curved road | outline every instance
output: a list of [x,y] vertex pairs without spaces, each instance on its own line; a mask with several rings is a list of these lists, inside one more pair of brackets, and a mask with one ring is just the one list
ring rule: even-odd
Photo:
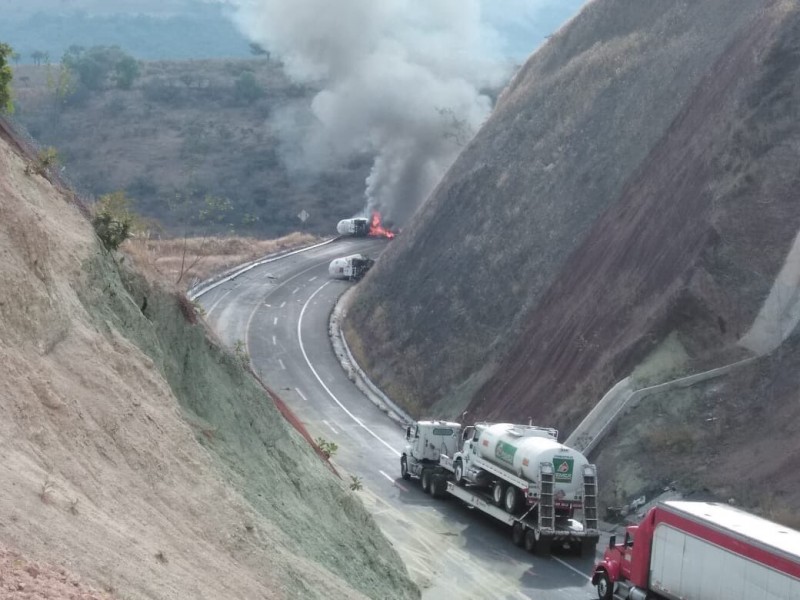
[[421,587],[424,599],[449,597],[499,599],[587,600],[596,597],[587,577],[593,560],[566,556],[538,558],[511,544],[509,531],[492,519],[471,511],[455,499],[444,501],[425,495],[414,481],[406,482],[399,478],[399,455],[404,443],[404,432],[362,395],[345,374],[333,352],[328,335],[328,318],[337,298],[351,283],[329,279],[326,267],[333,258],[359,252],[375,258],[387,244],[386,240],[362,239],[343,239],[259,266],[207,292],[198,299],[204,307],[207,320],[227,345],[245,344],[255,370],[279,393],[315,437],[322,437],[339,445],[333,461],[346,480],[351,474],[360,478],[364,488],[358,494],[402,557],[413,580]]

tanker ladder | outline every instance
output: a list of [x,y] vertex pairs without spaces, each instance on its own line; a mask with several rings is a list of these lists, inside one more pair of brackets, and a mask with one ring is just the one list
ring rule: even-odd
[[538,522],[538,527],[541,532],[553,532],[555,528],[554,486],[554,468],[552,463],[542,462],[539,470],[540,480],[539,499]]
[[588,465],[584,467],[584,496],[583,501],[584,521],[584,525],[587,530],[598,530],[597,501],[597,482],[596,467],[593,465]]

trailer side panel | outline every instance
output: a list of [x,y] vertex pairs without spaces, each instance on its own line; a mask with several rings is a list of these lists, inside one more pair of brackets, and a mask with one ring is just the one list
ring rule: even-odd
[[669,598],[689,598],[703,600],[794,600],[800,598],[800,580],[731,551],[689,534],[665,523],[659,523],[656,527],[653,542],[650,575],[651,589]]

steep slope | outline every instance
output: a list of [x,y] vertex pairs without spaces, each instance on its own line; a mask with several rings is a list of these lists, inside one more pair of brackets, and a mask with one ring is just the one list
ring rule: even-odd
[[98,246],[90,226],[76,206],[42,177],[25,174],[25,160],[0,139],[0,425],[2,496],[0,500],[0,542],[32,560],[58,564],[118,598],[242,598],[419,597],[400,561],[360,503],[278,413],[268,395],[228,352],[220,348],[196,318],[191,305],[119,264]]
[[[498,397],[483,387],[495,373],[508,380],[507,365],[500,363],[531,341],[525,325],[567,272],[569,258],[590,239],[597,220],[618,203],[701,83],[741,30],[749,28],[768,3],[761,0],[738,0],[732,4],[673,1],[643,4],[626,0],[602,0],[591,3],[526,64],[501,97],[494,114],[463,153],[409,227],[367,277],[351,311],[349,334],[355,348],[370,347],[361,357],[372,375],[390,394],[412,406],[417,403],[438,414],[459,414],[475,398],[472,409],[491,415]],[[506,398],[502,418],[531,417],[533,393]],[[556,298],[563,310],[549,326],[571,322],[570,310],[586,310],[567,297]],[[598,343],[578,328],[572,348]],[[618,290],[625,302],[630,302],[628,291]]]
[[[413,223],[369,275],[351,309],[348,335],[370,372],[387,391],[424,415],[456,416],[466,408],[472,418],[542,421],[568,431],[614,382],[632,374],[638,386],[725,364],[749,354],[741,342],[769,294],[796,297],[796,289],[773,286],[800,229],[796,195],[799,178],[796,162],[800,133],[800,16],[796,3],[780,1],[713,3],[596,0],[532,58],[503,95],[492,118],[458,160]],[[795,343],[724,381],[658,398],[623,421],[599,457],[609,495],[618,487],[620,496],[680,479],[692,490],[730,491],[769,481],[795,504],[800,481],[786,465],[796,464],[798,447],[779,420],[793,417],[799,381]],[[756,473],[753,461],[741,461],[748,448],[756,449],[752,431],[774,431],[779,466]],[[696,464],[705,464],[709,477],[691,475]],[[749,432],[746,419],[762,415],[763,421]],[[704,418],[720,424],[708,432]],[[795,323],[783,313],[775,321]],[[665,468],[653,470],[657,457]]]

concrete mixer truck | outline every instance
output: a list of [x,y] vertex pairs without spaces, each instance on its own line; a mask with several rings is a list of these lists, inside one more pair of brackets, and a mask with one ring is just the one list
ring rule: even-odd
[[597,470],[581,453],[558,442],[558,431],[551,428],[503,423],[477,423],[463,428],[459,423],[444,421],[420,421],[408,427],[406,433],[407,444],[401,456],[401,474],[404,479],[419,478],[423,491],[437,497],[455,496],[468,505],[510,526],[513,542],[531,552],[544,555],[556,548],[568,548],[583,555],[593,556],[599,536],[597,517]]

